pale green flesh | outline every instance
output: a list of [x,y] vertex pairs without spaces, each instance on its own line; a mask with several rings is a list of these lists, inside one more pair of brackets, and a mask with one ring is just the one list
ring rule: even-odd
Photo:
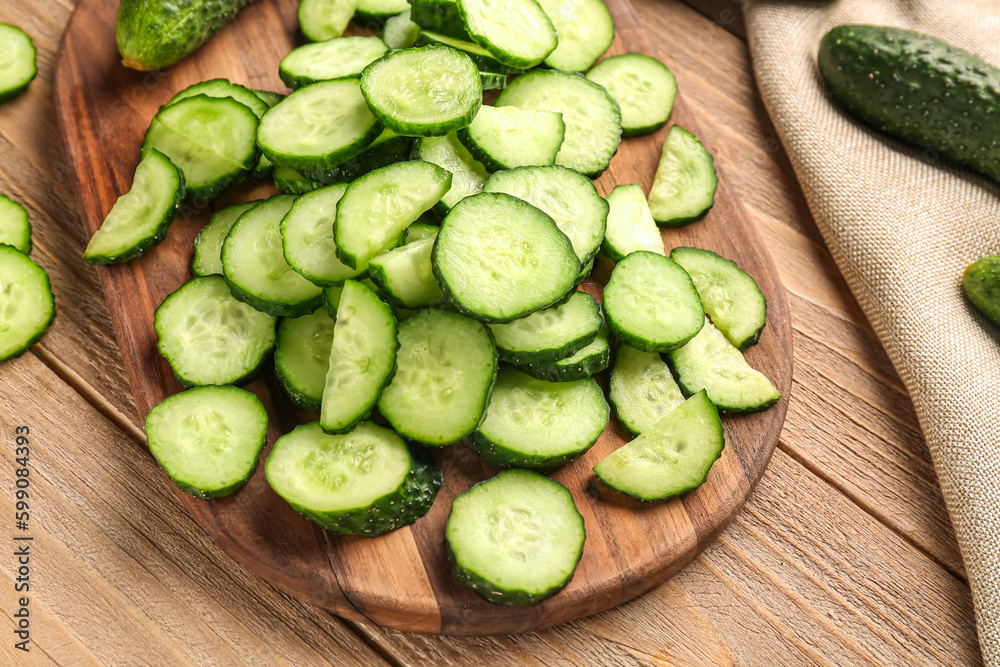
[[304,277],[314,283],[327,286],[341,283],[345,280],[356,277],[360,272],[345,265],[337,257],[337,248],[334,238],[334,226],[336,219],[337,205],[347,188],[347,184],[334,184],[300,196],[281,222],[281,232],[284,256],[289,265]]
[[248,107],[259,119],[268,109],[269,105],[251,90],[245,87],[231,82],[225,79],[213,79],[193,85],[177,93],[168,103],[169,105],[196,95],[205,95],[209,97],[220,98],[228,97]]
[[25,208],[5,195],[0,195],[0,244],[10,245],[27,254],[31,248],[31,228],[27,212]]
[[555,69],[581,72],[586,70],[609,48],[614,36],[614,25],[611,15],[602,0],[538,0],[540,5],[551,20],[558,35],[558,44],[555,50],[545,58],[545,64]]
[[652,216],[659,222],[684,221],[699,216],[712,205],[717,183],[717,178],[712,157],[696,137],[675,124],[670,130],[666,139],[648,199]]
[[604,241],[606,252],[610,260],[617,261],[634,251],[643,250],[665,255],[663,239],[649,210],[645,195],[638,184],[616,186],[607,198],[609,209],[607,220],[607,229]]
[[388,47],[392,49],[400,49],[412,47],[418,37],[421,27],[411,20],[411,12],[408,7],[405,11],[387,20],[384,28],[381,37]]
[[526,354],[537,353],[549,350],[562,350],[576,341],[584,341],[584,345],[579,345],[574,352],[590,343],[597,334],[602,324],[600,308],[589,294],[577,291],[565,303],[558,306],[537,311],[525,317],[506,324],[489,324],[498,348],[514,354]]
[[684,402],[684,397],[673,377],[669,368],[658,353],[645,352],[623,344],[617,349],[610,382],[610,399],[622,424],[633,434],[639,434],[653,427],[676,407]]
[[336,38],[343,34],[355,12],[356,0],[300,0],[298,10],[298,20],[303,33],[310,40],[316,42]]
[[483,165],[472,157],[468,150],[460,143],[454,133],[439,137],[425,137],[420,140],[418,151],[421,159],[437,165],[450,172],[453,175],[451,189],[440,199],[446,210],[450,210],[453,206],[466,197],[481,192],[489,176]]
[[654,58],[641,54],[626,54],[606,59],[587,73],[587,78],[604,87],[619,106],[622,117],[622,127],[625,132],[634,132],[648,129],[652,131],[666,122],[671,113],[677,90],[676,80],[670,70]]
[[424,238],[436,237],[439,230],[439,226],[423,223],[417,221],[406,228],[404,239],[404,243],[409,244]]
[[336,38],[322,42],[307,44],[292,51],[280,63],[281,70],[299,78],[304,78],[313,82],[360,75],[365,66],[388,52],[388,46],[378,37],[367,37],[353,36]]
[[610,487],[643,500],[655,500],[664,499],[695,488],[703,482],[709,470],[724,448],[724,435],[716,408],[704,393],[697,393],[672,411],[651,428],[601,461],[594,469],[595,474]]
[[294,390],[314,403],[320,403],[324,389],[334,331],[334,321],[322,306],[314,313],[300,317],[283,319],[279,325],[274,360],[277,371]]
[[18,353],[47,327],[52,318],[54,307],[52,295],[45,272],[31,261],[27,256],[12,248],[0,245],[0,360],[6,359]]
[[357,7],[357,11],[376,16],[390,16],[397,15],[409,8],[409,4],[407,0],[358,0]]
[[436,234],[416,240],[373,259],[370,265],[370,270],[385,291],[404,306],[411,309],[422,308],[441,301],[443,294],[433,274],[431,257]]
[[508,107],[483,106],[468,128],[469,139],[501,169],[512,169],[524,166],[539,166],[553,164],[563,140],[565,129],[561,113]]
[[23,87],[32,80],[36,73],[36,54],[30,38],[23,31],[13,26],[0,24],[0,97],[9,91]]
[[529,68],[537,65],[557,47],[556,32],[550,19],[535,0],[460,0],[459,6],[470,36],[502,63],[517,67]]
[[195,276],[202,276],[215,274],[222,275],[223,271],[221,256],[222,245],[228,233],[241,214],[260,202],[255,201],[234,205],[220,210],[214,214],[195,240],[194,247],[194,257],[192,263],[192,271]]
[[390,430],[369,422],[363,422],[346,434],[326,435],[317,421],[299,427],[278,439],[266,463],[267,480],[274,491],[291,503],[316,512],[331,512],[365,508],[401,486],[411,467],[411,457],[403,440]]

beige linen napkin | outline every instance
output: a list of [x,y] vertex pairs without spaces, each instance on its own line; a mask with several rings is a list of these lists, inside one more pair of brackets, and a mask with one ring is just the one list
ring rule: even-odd
[[837,24],[856,23],[896,26],[934,35],[1000,66],[1000,4],[995,0],[841,0],[830,3],[800,0],[748,0],[745,11],[752,57],[759,88],[793,164],[815,218],[834,257],[912,396],[956,531],[972,589],[982,651],[988,664],[1000,665],[1000,332],[964,301],[960,280],[964,267],[982,255],[1000,253],[1000,188],[987,180],[941,163],[934,154],[881,137],[849,119],[825,94],[815,61],[820,36]]

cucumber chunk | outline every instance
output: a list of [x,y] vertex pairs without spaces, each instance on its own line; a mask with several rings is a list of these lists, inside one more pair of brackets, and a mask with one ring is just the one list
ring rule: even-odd
[[158,244],[165,238],[169,227],[176,217],[186,192],[184,178],[180,170],[160,151],[152,148],[137,166],[132,186],[129,192],[119,197],[99,229],[91,238],[83,254],[84,262],[94,265],[107,265],[124,262],[142,256],[146,250]]
[[707,250],[678,246],[671,251],[670,257],[687,271],[700,295],[705,310],[715,326],[724,334],[729,341],[741,351],[758,342],[766,321],[766,301],[756,282],[734,262]]
[[536,379],[505,366],[500,371],[485,417],[473,437],[473,448],[488,462],[499,467],[520,467],[549,471],[560,467],[586,452],[597,440],[608,424],[610,409],[599,386],[592,378],[570,382],[550,382]]
[[302,173],[289,167],[283,166],[278,166],[273,168],[273,174],[275,185],[281,192],[288,194],[297,195],[306,194],[323,187],[327,184],[310,178]]
[[10,245],[26,255],[30,253],[32,248],[31,227],[27,210],[19,203],[7,196],[0,194],[0,244]]
[[607,197],[609,208],[606,233],[602,246],[603,253],[611,260],[617,262],[623,259],[632,252],[643,250],[659,254],[665,254],[663,240],[660,232],[650,212],[645,195],[638,184],[617,185]]
[[558,40],[555,27],[547,14],[535,0],[458,0],[458,10],[472,39],[501,63],[509,66],[527,69],[537,66],[556,48]]
[[469,35],[459,36],[450,35],[436,31],[433,27],[423,26],[415,44],[417,47],[437,44],[448,46],[461,52],[469,57],[476,65],[480,72],[513,73],[524,73],[522,68],[507,66],[497,60],[487,51],[474,42],[470,41]]
[[387,20],[410,8],[407,0],[357,0],[357,6],[355,12],[355,23],[359,26],[371,30],[379,30],[383,28]]
[[290,400],[297,406],[315,413],[320,412],[334,331],[334,320],[324,307],[320,307],[314,313],[295,318],[283,318],[278,325],[276,346],[274,354],[275,374]]
[[476,65],[462,52],[439,44],[424,47],[391,52],[366,67],[361,78],[361,89],[373,113],[384,125],[398,134],[406,136],[441,136],[468,125],[479,111],[482,99],[482,85]]
[[454,132],[442,137],[424,137],[418,141],[416,153],[420,159],[437,165],[451,173],[453,177],[451,187],[434,207],[435,212],[442,218],[460,200],[471,195],[480,193],[489,176],[484,166],[473,157],[457,138]]
[[215,98],[224,98],[228,97],[248,107],[259,120],[271,106],[262,99],[252,90],[223,78],[217,78],[194,84],[182,90],[173,96],[166,106],[174,104],[184,99],[198,95],[204,95]]
[[720,457],[724,447],[724,434],[718,412],[704,391],[700,391],[672,411],[651,428],[601,461],[593,469],[596,476],[609,487],[643,501],[651,501],[669,498],[696,488],[704,482],[714,462]]
[[221,258],[222,245],[230,230],[241,215],[260,201],[252,201],[227,207],[216,212],[203,229],[199,233],[194,242],[194,253],[191,267],[193,276],[203,276],[216,274],[223,275],[223,270]]
[[303,516],[334,533],[375,537],[412,523],[429,511],[441,485],[441,471],[422,451],[410,448],[394,431],[366,421],[348,433],[340,435],[325,435],[317,421],[299,426],[277,440],[265,463],[265,473],[271,488]]
[[298,89],[317,82],[345,78],[359,78],[364,67],[388,52],[388,46],[378,37],[351,36],[353,37],[341,37],[304,45],[292,51],[282,59],[279,68],[279,76],[289,88]]
[[342,36],[355,12],[357,0],[299,0],[297,16],[300,27],[306,38],[313,42],[319,42]]
[[13,99],[25,91],[37,74],[36,59],[36,50],[32,40],[24,31],[17,27],[6,23],[0,23],[0,104]]
[[555,50],[545,58],[545,64],[553,69],[580,72],[587,70],[610,46],[614,37],[614,24],[610,13],[601,0],[538,0],[542,8],[551,20],[558,35],[558,44]]
[[289,266],[313,284],[321,286],[331,286],[341,284],[346,280],[358,276],[360,272],[345,265],[337,258],[337,248],[334,238],[334,224],[336,220],[337,206],[348,186],[344,184],[333,184],[298,197],[280,223],[280,228],[284,256]]
[[663,126],[669,118],[677,91],[676,81],[671,71],[657,59],[640,53],[630,53],[611,57],[604,60],[587,73],[587,78],[604,87],[620,107],[622,118],[623,136],[628,137],[651,134]]
[[964,292],[971,303],[993,323],[1000,327],[1000,255],[993,255],[981,258],[970,264],[964,272],[962,282]]
[[491,172],[527,166],[553,165],[564,137],[566,127],[559,112],[519,109],[513,106],[505,107],[483,106],[470,125],[458,131],[457,136],[470,153]]
[[154,313],[154,328],[158,337],[157,348],[169,363],[179,381],[186,386],[240,384],[250,380],[275,344],[275,318],[235,299],[222,276],[212,275],[193,279],[166,297]]
[[334,434],[347,432],[360,422],[368,418],[396,364],[396,322],[389,307],[381,301],[373,291],[359,282],[348,280],[344,285],[338,308],[323,395],[320,424],[324,432]]
[[468,34],[458,9],[457,0],[411,0],[411,18],[421,29],[459,40],[467,41],[471,39]]
[[580,291],[574,291],[566,302],[554,307],[534,312],[526,317],[504,324],[490,324],[489,328],[493,334],[501,360],[514,364],[526,364],[536,362],[556,361],[571,356],[594,341],[602,325],[603,319],[600,307],[591,295]]
[[443,299],[443,294],[434,276],[431,259],[437,228],[433,228],[435,235],[413,241],[373,259],[369,266],[372,279],[392,303],[410,309],[418,309],[438,303]]
[[306,169],[302,171],[303,176],[325,184],[342,183],[349,183],[376,169],[388,166],[397,162],[408,160],[414,143],[414,138],[401,136],[385,128],[380,136],[364,151],[331,169]]
[[746,412],[763,410],[779,400],[781,395],[766,376],[749,366],[743,356],[710,321],[706,321],[702,331],[684,346],[670,352],[668,357],[677,373],[679,385],[686,394],[690,395],[704,389],[714,404],[721,410],[731,412]]
[[646,352],[621,344],[615,354],[615,363],[611,373],[609,398],[621,423],[632,435],[638,435],[651,428],[685,400],[669,368],[658,353]]
[[697,291],[689,275],[680,265],[665,256],[646,251],[638,251],[630,254],[616,265],[604,291],[604,309],[612,331],[620,339],[628,345],[647,352],[665,352],[682,346],[699,332],[705,322],[703,306]]
[[400,49],[409,48],[413,46],[419,34],[420,26],[411,19],[411,8],[401,13],[388,19],[380,36],[387,46],[392,49]]
[[495,380],[497,369],[496,350],[488,331],[481,323],[453,312],[426,308],[399,325],[396,374],[383,392],[378,404],[380,412],[402,436],[430,445],[446,445],[466,437],[476,429],[482,418]]
[[175,485],[181,490],[195,497],[205,499],[229,496],[240,490],[255,472],[260,454],[266,441],[267,412],[255,395],[232,386],[202,386],[170,396],[153,407],[146,418],[145,430],[150,451]]
[[519,370],[537,379],[553,382],[571,382],[588,378],[606,369],[610,361],[610,331],[606,321],[593,341],[569,357],[555,361],[547,362],[538,362],[517,366]]
[[663,146],[661,156],[648,199],[651,212],[658,225],[672,227],[680,226],[703,217],[713,204],[717,183],[717,177],[712,156],[695,136],[677,124],[670,128]]
[[32,344],[41,338],[53,320],[55,313],[54,301],[47,273],[24,254],[12,246],[0,244],[0,362],[19,356]]
[[530,470],[514,469],[504,471],[454,499],[446,528],[446,537],[449,554],[457,579],[491,602],[517,606],[533,605],[560,592],[572,578],[582,553],[586,534],[583,518],[577,509],[569,491],[557,482]]

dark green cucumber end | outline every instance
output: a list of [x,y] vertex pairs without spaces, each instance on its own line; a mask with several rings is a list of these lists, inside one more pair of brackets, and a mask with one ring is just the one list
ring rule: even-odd
[[963,276],[963,289],[970,302],[993,323],[1000,327],[1000,255],[992,255],[980,259],[967,266]]

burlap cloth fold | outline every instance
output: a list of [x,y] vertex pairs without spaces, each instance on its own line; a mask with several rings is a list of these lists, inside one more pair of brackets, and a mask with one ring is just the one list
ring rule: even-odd
[[987,180],[942,163],[935,154],[887,140],[850,120],[825,94],[815,61],[820,36],[837,24],[856,23],[896,26],[934,35],[1000,66],[1000,3],[996,0],[843,0],[827,3],[803,0],[749,0],[744,6],[753,63],[762,97],[782,139],[825,241],[910,393],[929,448],[960,545],[973,594],[982,651],[987,664],[1000,665],[1000,332],[964,301],[960,280],[964,267],[983,255],[1000,253],[1000,188]]

